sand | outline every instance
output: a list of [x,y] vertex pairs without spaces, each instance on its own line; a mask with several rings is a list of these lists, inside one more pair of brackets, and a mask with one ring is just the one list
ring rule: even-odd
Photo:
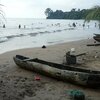
[[[37,48],[32,48],[24,49],[13,51],[8,52],[0,55],[0,100],[70,100],[70,98],[68,95],[68,91],[73,90],[71,89],[76,89],[80,90],[84,92],[86,97],[86,100],[100,100],[100,90],[99,88],[95,89],[80,86],[76,85],[66,82],[59,81],[39,74],[31,71],[29,71],[22,69],[15,64],[13,60],[13,56],[14,56],[17,54],[19,54],[30,57],[31,58],[39,58],[45,60],[54,62],[59,63],[65,63],[65,57],[66,52],[70,51],[71,48],[75,48],[75,52],[78,54],[81,53],[85,53],[87,54],[78,58],[78,62],[82,65],[83,65],[83,68],[87,68],[95,70],[100,70],[100,46],[85,46],[90,43],[94,43],[94,40],[90,39],[88,39],[86,40],[76,41],[60,44],[49,46],[46,47],[48,48],[42,49],[41,47]],[[41,77],[40,78],[40,80],[35,80],[35,76]]]

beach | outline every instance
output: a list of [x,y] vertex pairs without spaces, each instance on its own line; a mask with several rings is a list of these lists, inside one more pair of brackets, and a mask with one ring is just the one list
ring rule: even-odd
[[[100,89],[96,88],[97,89],[87,88],[89,87],[84,87],[72,84],[73,83],[59,81],[52,78],[41,75],[39,73],[35,73],[35,72],[22,69],[15,64],[13,60],[13,57],[16,55],[23,55],[32,58],[37,58],[53,62],[63,64],[61,63],[65,63],[65,58],[66,52],[70,51],[72,49],[70,48],[75,48],[75,52],[79,54],[81,53],[85,53],[87,54],[81,57],[85,59],[83,59],[79,58],[80,61],[83,66],[84,64],[84,68],[87,68],[95,70],[100,70],[100,46],[87,46],[87,44],[91,44],[95,42],[94,41],[93,39],[86,39],[77,41],[70,42],[57,44],[55,45],[47,46],[44,49],[40,47],[33,48],[21,49],[4,53],[0,55],[0,100],[70,100],[70,98],[68,95],[67,91],[69,91],[73,89],[75,89],[83,91],[86,97],[86,100],[99,100],[100,96]],[[40,78],[40,80],[35,80],[35,76],[41,77]]]

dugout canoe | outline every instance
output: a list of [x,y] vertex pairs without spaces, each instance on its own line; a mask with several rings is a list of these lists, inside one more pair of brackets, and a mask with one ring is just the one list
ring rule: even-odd
[[93,36],[94,40],[98,41],[99,43],[100,41],[100,36]]
[[93,36],[93,39],[99,42],[100,42],[100,34],[93,34],[96,36]]
[[100,34],[93,34],[96,36],[100,37]]
[[100,86],[100,71],[96,71],[84,69],[80,68],[74,67],[69,66],[55,63],[42,60],[41,60],[37,58],[31,59],[27,57],[21,55],[17,55],[13,57],[15,63],[22,68],[37,72],[41,74],[43,74],[57,79],[69,82],[76,84],[83,85],[83,86],[96,87],[96,88]]

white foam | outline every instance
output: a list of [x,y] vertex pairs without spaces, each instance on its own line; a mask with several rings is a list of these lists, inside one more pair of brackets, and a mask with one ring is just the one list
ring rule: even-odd
[[[90,25],[89,30],[87,27],[83,29],[82,25],[84,21],[85,20],[55,20],[37,19],[8,19],[7,22],[6,28],[0,28],[0,42],[3,42],[1,43],[0,44],[0,53],[1,53],[12,50],[24,48],[37,47],[44,45],[50,45],[65,42],[74,41],[84,39],[91,38],[93,37],[93,33],[99,33],[100,31],[99,29],[94,27],[95,23],[95,21],[91,21],[91,23],[87,23]],[[70,24],[74,22],[76,22],[78,23],[76,28],[70,27],[68,26],[69,22]],[[21,29],[18,28],[18,25],[21,24]],[[57,26],[57,23],[60,23],[60,26]],[[26,26],[24,29],[24,25]],[[78,25],[81,24],[81,26]]]

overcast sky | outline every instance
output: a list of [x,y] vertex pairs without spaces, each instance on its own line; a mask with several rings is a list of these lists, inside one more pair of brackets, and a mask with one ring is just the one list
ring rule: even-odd
[[81,9],[86,8],[90,8],[96,5],[100,5],[100,0],[0,0],[0,3],[4,5],[5,6],[1,8],[4,10],[4,11],[6,15],[6,17],[9,17],[14,18],[12,17],[19,18],[44,18],[46,17],[44,13],[44,12],[46,8],[50,8],[54,11],[58,9],[59,10],[68,11],[72,9],[73,8],[79,8]]

